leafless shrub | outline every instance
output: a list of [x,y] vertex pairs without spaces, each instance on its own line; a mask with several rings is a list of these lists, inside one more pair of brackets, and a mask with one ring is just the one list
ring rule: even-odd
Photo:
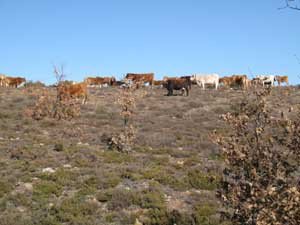
[[131,125],[127,125],[129,126],[125,126],[122,132],[118,134],[113,135],[113,136],[106,139],[106,141],[110,150],[116,150],[122,152],[130,152],[132,148],[133,143],[135,138],[135,130],[133,126]]
[[138,85],[134,85],[132,86],[121,90],[116,101],[116,103],[120,106],[121,110],[120,114],[124,123],[124,126],[122,132],[118,134],[112,135],[112,137],[105,137],[103,138],[108,145],[109,149],[117,150],[123,152],[128,152],[132,150],[132,146],[134,142],[136,135],[136,131],[133,125],[133,120],[134,110],[136,106],[136,101],[146,95],[146,93],[144,90],[138,89]]
[[218,195],[224,204],[229,210],[224,213],[225,216],[230,218],[234,224],[252,225],[257,224],[261,225],[274,224],[300,224],[300,182],[299,178],[300,158],[300,110],[296,119],[288,119],[287,117],[275,118],[270,116],[271,110],[268,106],[267,101],[271,90],[258,91],[240,104],[240,108],[238,112],[232,114],[228,113],[221,117],[229,124],[231,131],[230,135],[220,135],[216,133],[213,136],[216,143],[222,148],[226,166],[223,172],[223,177]]

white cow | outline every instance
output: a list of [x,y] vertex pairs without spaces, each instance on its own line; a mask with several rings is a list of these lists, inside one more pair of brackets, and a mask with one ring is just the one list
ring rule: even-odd
[[215,89],[217,90],[219,85],[219,75],[217,74],[195,74],[191,76],[191,81],[196,81],[197,84],[205,90],[205,84],[213,84],[215,85]]
[[269,84],[270,82],[271,86],[274,86],[274,83],[276,80],[274,75],[258,75],[256,78],[260,80],[264,87],[266,85],[264,84]]

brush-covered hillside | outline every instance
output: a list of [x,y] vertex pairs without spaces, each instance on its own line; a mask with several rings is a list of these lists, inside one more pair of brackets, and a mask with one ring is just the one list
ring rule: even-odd
[[[143,224],[148,225],[179,225],[198,224],[204,225],[231,224],[225,221],[220,221],[219,209],[223,208],[216,197],[216,193],[224,162],[220,149],[211,139],[211,133],[216,130],[220,134],[227,135],[230,131],[220,115],[239,110],[239,103],[249,96],[249,92],[238,90],[201,90],[198,86],[193,86],[189,96],[166,96],[167,90],[156,88],[142,88],[143,95],[136,100],[136,106],[130,119],[135,131],[134,143],[131,151],[126,153],[108,149],[105,137],[120,133],[124,125],[120,105],[116,102],[122,89],[114,87],[98,89],[90,89],[87,103],[81,106],[81,115],[70,120],[61,120],[46,118],[37,121],[26,115],[26,110],[34,105],[37,99],[33,94],[34,89],[22,88],[0,88],[0,224],[11,225],[54,225],[58,224],[73,225],[92,225],[96,224],[111,225]],[[297,107],[300,101],[300,88],[274,88],[269,99],[270,107],[274,109],[274,116]],[[52,93],[56,90],[48,88]]]

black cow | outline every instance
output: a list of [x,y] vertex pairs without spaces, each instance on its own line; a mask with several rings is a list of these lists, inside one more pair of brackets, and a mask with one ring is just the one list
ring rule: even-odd
[[182,76],[179,78],[184,79],[186,79],[187,80],[189,85],[189,89],[191,90],[192,85],[191,76]]
[[173,94],[173,90],[182,90],[182,96],[186,91],[186,96],[190,95],[189,94],[189,89],[190,83],[187,79],[183,78],[179,78],[175,79],[171,79],[167,80],[167,81],[164,85],[164,86],[168,91],[168,92],[167,96],[172,96]]

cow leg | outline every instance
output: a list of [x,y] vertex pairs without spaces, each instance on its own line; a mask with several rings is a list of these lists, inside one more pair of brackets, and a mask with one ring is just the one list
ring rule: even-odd
[[84,95],[83,101],[82,104],[86,104],[87,100],[87,95]]
[[167,96],[171,96],[171,89],[168,89],[168,91]]

